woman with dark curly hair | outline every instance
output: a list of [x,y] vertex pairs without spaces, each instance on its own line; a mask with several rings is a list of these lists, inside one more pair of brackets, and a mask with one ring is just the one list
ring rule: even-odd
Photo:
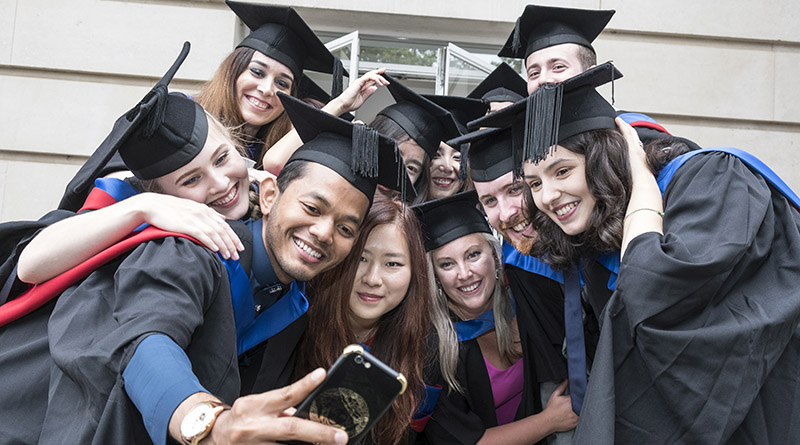
[[[688,151],[679,139],[666,139],[643,149],[634,129],[615,117],[614,109],[586,82],[564,83],[559,121],[532,119],[531,131],[558,127],[557,146],[539,151],[534,147],[524,169],[536,210],[533,219],[539,234],[534,252],[565,272],[565,312],[570,313],[570,292],[577,291],[577,317],[581,315],[580,285],[568,284],[583,277],[584,309],[598,315],[601,331],[575,441],[581,443],[735,443],[742,442],[797,443],[800,433],[794,426],[800,412],[800,290],[800,229],[799,198],[770,170],[749,153],[729,148]],[[569,339],[582,329],[571,329],[569,314],[565,316],[571,393],[582,392],[578,377],[582,344]]]

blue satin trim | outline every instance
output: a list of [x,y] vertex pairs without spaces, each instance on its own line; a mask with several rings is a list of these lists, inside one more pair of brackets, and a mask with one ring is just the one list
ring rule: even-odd
[[495,328],[493,309],[488,310],[475,319],[455,322],[454,325],[459,342],[473,339]]
[[250,281],[238,261],[230,259],[221,259],[228,272],[231,290],[237,337],[237,353],[241,354],[270,338],[291,324],[308,310],[308,301],[303,293],[301,288],[296,282],[292,282],[289,290],[286,294],[256,317],[255,306]]
[[555,271],[548,265],[538,258],[525,255],[516,250],[511,243],[504,241],[502,247],[503,260],[504,264],[508,264],[519,268],[531,273],[545,277],[563,284],[563,273],[559,271]]
[[627,113],[622,113],[617,116],[627,123],[631,124],[635,122],[644,121],[649,122],[653,124],[661,126],[659,123],[652,118],[644,114],[640,113],[630,112],[625,112]]
[[118,202],[140,193],[132,186],[123,180],[116,178],[99,178],[95,180],[95,187],[96,187],[104,191],[111,196]]
[[721,147],[698,150],[686,153],[674,159],[663,168],[656,180],[663,195],[667,186],[677,170],[689,159],[693,156],[701,153],[716,152],[723,152],[737,157],[748,166],[757,172],[772,186],[785,196],[790,203],[800,211],[800,199],[790,187],[770,168],[760,160],[753,155],[742,150],[730,147]]
[[[102,190],[108,194],[118,202],[131,197],[140,193],[137,189],[128,183],[121,179],[115,178],[99,178],[95,180],[95,187]],[[137,233],[150,225],[147,223],[143,223],[132,231]]]
[[416,412],[415,412],[411,420],[416,420],[424,418],[432,414],[438,402],[442,389],[441,387],[433,387],[426,384],[424,387],[424,392],[422,401]]
[[607,286],[609,290],[614,292],[620,267],[620,257],[619,252],[604,255],[596,259],[598,262],[611,272]]

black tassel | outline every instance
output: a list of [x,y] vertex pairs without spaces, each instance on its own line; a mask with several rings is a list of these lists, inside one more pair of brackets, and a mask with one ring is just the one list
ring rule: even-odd
[[460,150],[461,156],[460,155],[459,174],[458,176],[460,181],[465,182],[468,176],[468,158],[469,144],[461,144]]
[[153,135],[163,122],[167,104],[168,92],[167,86],[164,84],[157,84],[151,91],[152,97],[150,101],[149,100],[151,110],[144,120],[143,136],[148,139]]
[[614,68],[612,65],[611,74],[611,90],[612,88],[611,97],[611,105],[613,106],[615,102],[615,97],[614,72]]
[[520,26],[520,22],[521,16],[516,21],[513,33],[512,46],[512,52],[518,52],[521,46]]
[[406,168],[396,141],[393,140],[393,147],[395,158],[395,162],[398,166],[397,175],[397,179],[398,183],[396,184],[400,189],[401,200],[405,206],[407,199],[407,183],[406,178],[408,177],[406,172]]
[[[343,91],[343,77],[344,69],[343,65],[341,61],[337,56],[333,56],[334,57],[333,72],[333,77],[331,91],[331,97],[334,98],[338,97]],[[351,76],[353,75],[351,72]]]
[[352,170],[354,173],[364,177],[373,178],[377,177],[378,173],[378,149],[379,135],[377,131],[362,124],[355,124],[353,128],[351,163]]
[[563,91],[563,85],[559,83],[554,85],[548,84],[542,86],[527,98],[526,106],[525,127],[522,160],[537,163],[548,156],[558,141],[558,129],[560,125],[561,106]]

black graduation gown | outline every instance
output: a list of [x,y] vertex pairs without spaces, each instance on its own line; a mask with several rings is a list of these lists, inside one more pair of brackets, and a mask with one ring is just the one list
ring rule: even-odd
[[[0,328],[0,392],[3,402],[0,406],[0,443],[31,444],[38,442],[40,427],[44,418],[47,401],[47,392],[51,363],[47,338],[47,322],[55,302],[52,301],[29,314]],[[48,225],[74,214],[67,211],[52,211],[37,221],[8,222],[0,225],[0,250],[4,260],[0,269],[0,286],[7,282],[11,286],[7,299],[0,302],[11,301],[30,286],[16,279],[16,266],[21,252],[33,238],[38,231]]]
[[128,254],[114,260],[92,273],[83,281],[65,291],[59,298],[49,323],[50,348],[54,364],[50,382],[50,399],[41,435],[41,443],[107,444],[114,443],[150,443],[141,416],[127,396],[122,374],[138,344],[151,333],[166,334],[186,351],[195,373],[204,388],[231,404],[239,392],[239,376],[237,370],[235,331],[228,277],[223,265],[212,251],[183,238],[169,237],[144,243]]
[[721,153],[695,155],[676,172],[664,194],[664,235],[645,233],[632,240],[622,262],[615,291],[603,313],[601,335],[576,435],[576,443],[800,443],[800,227],[800,215],[789,203],[735,157]]
[[[509,286],[515,298],[517,321],[526,369],[530,366],[535,368],[525,372],[536,376],[531,388],[526,388],[526,392],[531,391],[538,392],[538,382],[559,382],[567,377],[567,364],[562,352],[564,337],[564,298],[562,284],[552,279],[505,263],[505,271]],[[543,408],[540,401],[532,410],[539,412]]]
[[[445,389],[440,394],[438,402],[424,430],[424,436],[429,444],[474,444],[481,438],[487,429],[498,425],[493,394],[486,365],[477,340],[473,339],[459,342],[459,356],[456,375],[464,390],[463,394]],[[516,421],[541,411],[541,406],[536,410],[537,403],[540,399],[538,391],[529,390],[531,383],[537,381],[532,367],[526,367],[523,362],[525,379],[522,399],[515,417]]]

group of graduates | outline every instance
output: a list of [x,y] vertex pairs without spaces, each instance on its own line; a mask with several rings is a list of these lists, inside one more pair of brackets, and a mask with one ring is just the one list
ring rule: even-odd
[[[214,77],[194,96],[169,91],[168,85],[190,50],[187,42],[173,66],[139,103],[118,119],[109,135],[68,185],[59,208],[39,220],[1,224],[0,313],[0,443],[258,443],[279,441],[393,443],[800,443],[800,199],[757,158],[733,148],[702,149],[689,139],[674,136],[647,115],[617,111],[595,88],[623,76],[611,63],[598,64],[592,44],[615,12],[527,5],[498,56],[524,59],[527,81],[506,64],[500,65],[466,97],[419,95],[382,70],[370,71],[342,88],[343,67],[292,8],[225,1],[252,31],[222,63]],[[346,345],[358,343],[407,379],[408,387],[368,432],[292,417],[292,409],[318,385]],[[396,100],[366,126],[348,114],[384,86]],[[305,69],[334,75],[330,95],[303,74]]]

